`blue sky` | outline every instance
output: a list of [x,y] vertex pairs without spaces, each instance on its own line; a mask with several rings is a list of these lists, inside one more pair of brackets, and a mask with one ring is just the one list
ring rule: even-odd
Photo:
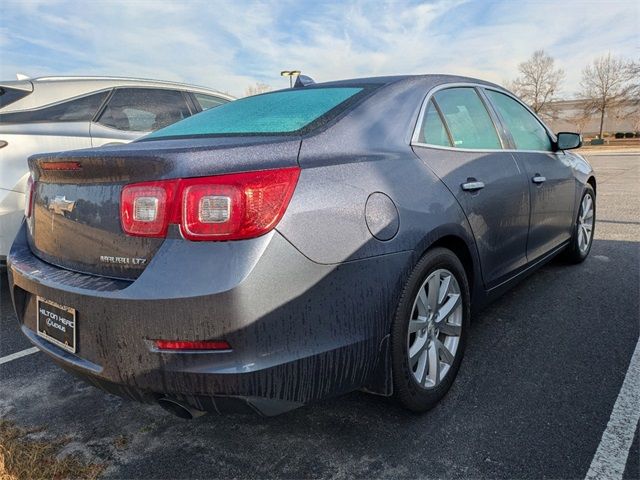
[[258,81],[280,88],[289,85],[279,75],[280,69],[298,68],[318,81],[349,77],[407,73],[454,73],[479,77],[500,83],[515,77],[518,64],[542,47],[567,71],[562,93],[569,98],[577,91],[582,67],[596,57],[608,52],[637,60],[640,56],[640,1],[543,1],[455,0],[422,2],[407,0],[379,1],[347,0],[343,1],[269,0],[250,2],[239,0],[212,1],[184,0],[180,2],[137,0],[120,1],[4,0],[0,22],[0,79],[12,79],[17,71],[30,75],[121,75],[184,81],[242,95],[246,87]]

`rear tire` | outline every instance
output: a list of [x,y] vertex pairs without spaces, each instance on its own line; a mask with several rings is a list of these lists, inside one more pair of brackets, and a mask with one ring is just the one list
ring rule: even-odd
[[584,261],[587,257],[592,247],[595,229],[596,211],[596,197],[593,188],[587,184],[581,198],[577,217],[574,224],[573,233],[571,241],[565,252],[564,258],[570,263],[576,264]]
[[458,372],[464,352],[470,318],[470,297],[469,286],[465,271],[458,257],[447,248],[435,248],[426,253],[413,270],[405,286],[393,321],[391,338],[394,393],[395,399],[404,407],[415,412],[424,412],[434,407],[450,388]]

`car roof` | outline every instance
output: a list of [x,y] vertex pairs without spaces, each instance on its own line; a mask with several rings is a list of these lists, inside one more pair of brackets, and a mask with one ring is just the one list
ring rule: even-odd
[[365,84],[378,85],[384,85],[405,82],[414,82],[418,81],[424,84],[431,84],[435,85],[447,83],[475,83],[499,88],[503,89],[503,87],[487,81],[475,78],[457,75],[435,73],[437,74],[418,74],[389,76],[367,77],[340,80],[318,83],[312,85],[321,86],[356,86]]
[[49,76],[9,81],[0,81],[0,86],[28,91],[32,89],[32,93],[2,109],[2,113],[36,108],[94,92],[119,87],[143,87],[166,88],[217,96],[229,100],[234,100],[233,96],[210,88],[177,82],[129,77],[101,76]]
[[63,83],[67,84],[102,83],[111,83],[115,85],[126,84],[132,84],[150,86],[168,86],[189,89],[200,89],[206,91],[213,91],[207,87],[194,85],[181,82],[132,77],[116,76],[45,76],[43,77],[37,77],[29,80],[37,84],[55,83],[58,84]]

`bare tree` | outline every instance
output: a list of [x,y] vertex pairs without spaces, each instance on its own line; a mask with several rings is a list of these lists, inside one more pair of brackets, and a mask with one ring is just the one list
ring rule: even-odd
[[583,110],[580,109],[566,119],[571,122],[575,126],[577,133],[583,133],[584,129],[588,125],[591,118],[591,115]]
[[530,59],[521,63],[518,67],[520,74],[514,81],[509,84],[510,88],[530,106],[533,111],[539,114],[544,112],[557,93],[560,85],[564,78],[564,71],[560,68],[555,68],[553,58],[545,53],[543,49],[535,51]]
[[253,85],[248,86],[245,90],[245,96],[250,96],[259,94],[267,92],[272,90],[272,87],[270,85],[258,82]]
[[635,105],[640,105],[640,60],[636,61],[632,61],[627,64],[627,71],[630,81],[627,90],[626,95],[631,102]]
[[630,91],[629,86],[632,70],[629,63],[618,57],[613,57],[610,53],[596,59],[583,69],[580,94],[586,101],[585,107],[587,111],[600,115],[600,125],[598,138],[602,138],[605,113],[619,106],[624,100],[629,98]]
[[640,60],[637,61],[632,61],[628,63],[628,73],[630,80],[628,87],[625,93],[625,96],[628,100],[630,107],[628,110],[628,115],[631,119],[634,132],[640,132]]

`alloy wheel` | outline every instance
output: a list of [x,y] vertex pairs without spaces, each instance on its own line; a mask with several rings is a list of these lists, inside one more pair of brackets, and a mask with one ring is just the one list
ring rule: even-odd
[[578,247],[581,253],[583,253],[587,251],[590,245],[593,228],[594,217],[593,200],[592,196],[587,192],[584,196],[582,201],[578,218]]
[[430,274],[419,289],[412,307],[407,336],[407,350],[410,369],[415,379],[422,388],[429,389],[438,386],[448,373],[454,361],[460,342],[462,331],[463,309],[460,286],[454,275],[447,269],[438,269]]

